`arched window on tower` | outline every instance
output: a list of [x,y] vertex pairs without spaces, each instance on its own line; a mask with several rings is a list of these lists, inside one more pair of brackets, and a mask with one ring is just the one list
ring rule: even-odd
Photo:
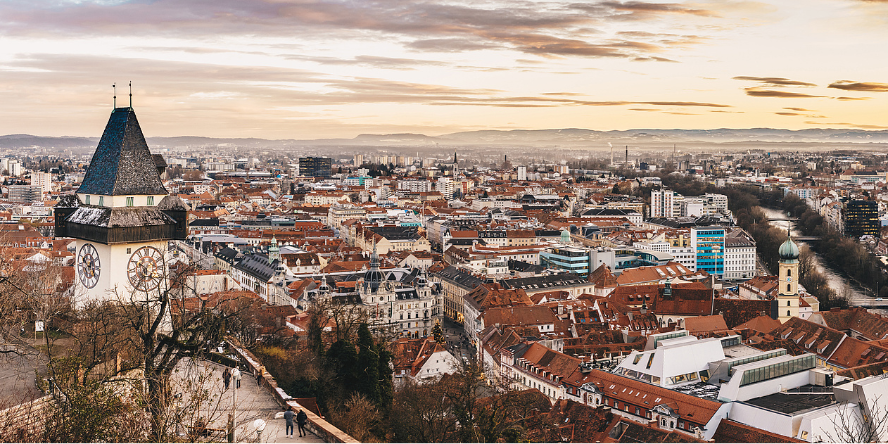
[[791,314],[790,310],[787,310],[787,316],[791,316]]
[[787,307],[791,306],[791,302],[789,301],[788,300],[786,305],[789,306]]
[[792,269],[787,269],[787,276],[792,276]]
[[791,284],[787,284],[787,290],[785,291],[790,292],[791,292]]

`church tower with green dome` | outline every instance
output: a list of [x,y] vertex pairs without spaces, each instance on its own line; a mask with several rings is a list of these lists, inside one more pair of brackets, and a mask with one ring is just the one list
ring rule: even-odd
[[798,275],[800,250],[788,235],[787,239],[778,249],[779,261],[778,300],[778,319],[782,324],[791,318],[799,315]]

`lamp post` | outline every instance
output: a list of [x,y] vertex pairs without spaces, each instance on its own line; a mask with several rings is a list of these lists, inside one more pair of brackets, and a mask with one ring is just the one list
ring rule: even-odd
[[261,435],[264,430],[266,426],[266,422],[264,420],[260,419],[256,419],[253,424],[256,429],[257,437],[257,442],[261,442]]

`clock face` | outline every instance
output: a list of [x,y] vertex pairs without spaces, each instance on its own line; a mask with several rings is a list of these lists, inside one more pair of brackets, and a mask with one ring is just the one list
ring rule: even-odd
[[130,282],[136,290],[147,291],[156,289],[163,277],[163,257],[160,251],[153,247],[146,246],[138,249],[132,254],[128,264],[127,271]]
[[82,284],[87,288],[94,288],[100,275],[101,267],[99,256],[97,251],[93,245],[89,244],[85,244],[80,250],[77,259],[77,269]]

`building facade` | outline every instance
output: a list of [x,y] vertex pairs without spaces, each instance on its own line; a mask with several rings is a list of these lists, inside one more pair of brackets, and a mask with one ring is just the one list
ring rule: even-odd
[[696,227],[691,229],[691,246],[695,253],[696,259],[695,270],[702,270],[721,278],[724,274],[725,248],[725,228],[718,226],[710,226],[708,227]]

